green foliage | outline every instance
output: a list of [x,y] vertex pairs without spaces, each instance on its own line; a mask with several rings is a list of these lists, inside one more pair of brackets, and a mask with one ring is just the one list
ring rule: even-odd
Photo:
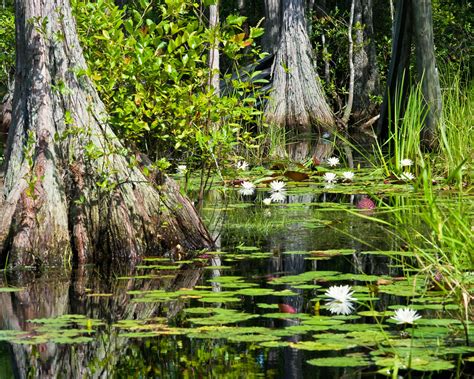
[[[348,12],[336,7],[320,18],[316,13],[311,16],[311,25],[312,23],[310,38],[318,56],[322,58],[317,60],[318,70],[323,81],[326,92],[337,103],[347,92],[347,67],[349,66],[348,57],[348,39],[347,37],[348,27],[345,19],[348,19]],[[329,81],[328,83],[325,71],[327,61],[329,65]],[[320,37],[324,34],[325,44]]]
[[208,29],[197,11],[197,5],[183,0],[169,0],[158,2],[141,1],[137,4],[121,10],[110,0],[103,0],[93,3],[82,0],[73,1],[80,36],[89,68],[87,74],[93,81],[110,115],[109,121],[117,133],[153,159],[179,159],[195,166],[209,167],[221,158],[229,155],[238,142],[247,142],[251,139],[244,126],[254,124],[262,115],[251,106],[258,100],[252,94],[256,92],[255,85],[226,76],[235,91],[219,96],[208,84],[212,73],[208,66],[208,51],[217,37],[221,51],[226,55],[234,68],[249,58],[258,57],[257,51],[252,49],[253,39],[261,34],[261,29],[251,28],[249,36],[241,32],[243,17],[229,16],[217,30]]
[[474,117],[473,113],[474,105],[474,83],[472,80],[464,84],[459,72],[452,72],[448,70],[441,75],[442,83],[443,107],[443,116],[439,125],[439,150],[438,155],[433,163],[438,171],[450,179],[449,181],[462,185],[463,181],[472,181],[472,176],[474,152],[473,146],[474,136]]
[[438,62],[443,64],[452,65],[460,69],[463,76],[467,74],[472,76],[474,57],[474,11],[472,2],[464,0],[433,0],[433,24],[437,56]]
[[9,81],[11,80],[11,75],[15,62],[15,35],[14,14],[13,7],[0,7],[0,97],[3,97],[7,90]]

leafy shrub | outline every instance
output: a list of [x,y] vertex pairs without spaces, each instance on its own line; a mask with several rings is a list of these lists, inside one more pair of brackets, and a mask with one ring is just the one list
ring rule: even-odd
[[246,18],[229,15],[217,30],[209,29],[200,15],[196,4],[183,0],[167,0],[160,2],[141,0],[139,4],[121,9],[111,0],[100,0],[93,3],[86,0],[73,0],[79,33],[89,68],[87,73],[94,82],[107,108],[110,118],[109,122],[119,135],[155,160],[162,158],[180,160],[203,168],[229,154],[237,143],[251,137],[243,126],[254,124],[262,114],[251,106],[255,101],[255,83],[239,81],[238,76],[225,75],[234,89],[219,96],[207,84],[212,73],[208,67],[208,55],[210,47],[217,36],[221,50],[232,64],[231,69],[239,66],[243,62],[260,56],[253,46],[253,39],[262,34],[262,29],[251,28],[249,35],[242,33],[241,26]]
[[15,35],[14,12],[12,7],[2,7],[0,10],[0,98],[4,96],[8,88],[8,84],[11,79],[11,75],[13,71],[15,63]]

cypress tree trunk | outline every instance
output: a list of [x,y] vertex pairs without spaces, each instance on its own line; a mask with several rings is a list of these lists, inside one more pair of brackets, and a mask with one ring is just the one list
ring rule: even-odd
[[354,23],[354,35],[355,39],[354,52],[354,71],[355,75],[354,82],[354,91],[353,114],[356,120],[364,118],[371,115],[373,108],[371,103],[370,96],[379,94],[379,76],[376,57],[375,38],[373,26],[372,4],[372,0],[355,0]]
[[9,128],[11,123],[12,103],[12,91],[9,90],[2,100],[0,106],[0,146],[6,143]]
[[422,82],[422,87],[423,97],[427,107],[427,113],[424,127],[422,131],[422,143],[424,147],[431,148],[435,147],[436,143],[436,133],[437,125],[441,116],[441,92],[438,71],[436,65],[435,50],[432,19],[432,11],[431,0],[419,0],[414,2],[412,6],[413,12],[413,22],[415,26],[415,31],[414,35],[415,39],[417,69],[418,77]]
[[165,177],[161,182],[161,193],[131,160],[131,156],[117,139],[107,123],[106,111],[90,81],[84,73],[86,67],[68,0],[18,0],[16,4],[17,64],[11,128],[8,141],[4,196],[0,211],[0,258],[7,256],[12,265],[49,264],[60,264],[74,255],[79,262],[108,261],[117,258],[134,261],[147,252],[154,253],[180,245],[192,249],[212,246],[211,239],[190,202],[179,194],[177,186]]
[[399,104],[400,114],[403,114],[406,103],[408,90],[410,83],[410,59],[412,35],[411,8],[411,1],[407,0],[399,0],[397,5],[393,35],[392,50],[391,57],[387,79],[386,90],[383,103],[380,112],[380,117],[378,121],[377,134],[384,140],[388,139],[389,132],[389,114],[396,101],[397,97],[402,99],[405,103]]
[[[315,126],[318,136],[334,130],[334,121],[332,113],[327,103],[317,74],[314,67],[312,48],[307,32],[303,0],[281,0],[282,17],[281,31],[272,69],[273,90],[265,111],[268,122],[285,130],[290,141],[295,140],[295,144],[289,145],[289,154],[292,159],[298,160],[307,158],[313,151],[311,144],[311,134]],[[316,158],[321,159],[329,155],[332,151],[332,143],[320,143],[316,148]]]
[[281,0],[265,0],[265,32],[262,43],[265,51],[271,54],[275,53],[279,43],[280,37],[280,30],[282,19],[282,13],[280,4]]
[[395,103],[397,97],[403,100],[399,105],[401,118],[404,114],[408,91],[410,83],[409,69],[412,35],[413,35],[416,48],[416,56],[418,79],[422,81],[422,90],[425,103],[427,107],[427,114],[424,121],[425,125],[422,131],[422,145],[426,148],[430,149],[436,146],[436,130],[441,114],[441,93],[438,73],[436,63],[432,21],[432,9],[430,0],[411,1],[407,0],[398,0],[392,50],[392,55],[387,83],[387,90],[382,107],[378,128],[378,134],[384,139],[388,137],[389,122],[388,118],[390,105]]

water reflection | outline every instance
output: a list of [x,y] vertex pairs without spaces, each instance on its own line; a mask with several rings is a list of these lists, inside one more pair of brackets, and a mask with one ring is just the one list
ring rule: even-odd
[[[0,287],[10,286],[23,287],[22,292],[0,293],[0,330],[23,331],[39,338],[36,324],[27,321],[33,319],[50,319],[69,314],[84,315],[87,319],[103,321],[102,325],[88,327],[87,321],[83,323],[83,333],[76,336],[78,343],[54,343],[48,338],[35,344],[13,343],[0,347],[0,373],[9,372],[19,378],[70,378],[147,377],[169,378],[192,377],[254,377],[259,375],[271,378],[359,378],[363,372],[359,369],[323,369],[310,366],[306,361],[317,356],[336,356],[335,352],[316,353],[287,347],[266,349],[251,343],[230,343],[223,338],[207,338],[188,337],[174,333],[132,338],[125,337],[116,323],[133,320],[154,329],[165,319],[169,327],[190,326],[183,311],[185,307],[211,307],[244,311],[250,314],[264,314],[257,304],[286,305],[298,313],[314,314],[314,303],[308,301],[318,294],[318,290],[291,288],[298,296],[240,296],[239,302],[226,304],[203,304],[192,298],[145,302],[134,301],[131,291],[165,290],[169,292],[203,286],[209,291],[220,293],[226,290],[218,278],[228,275],[239,275],[261,288],[270,288],[272,279],[312,271],[334,270],[346,273],[369,273],[398,275],[390,257],[360,254],[362,250],[397,249],[395,242],[377,225],[344,212],[345,206],[354,207],[362,199],[362,195],[350,195],[311,193],[307,194],[289,194],[284,205],[263,206],[257,196],[254,205],[239,202],[226,209],[221,198],[212,199],[213,206],[203,210],[212,224],[213,236],[223,251],[237,254],[244,247],[255,248],[254,252],[266,252],[265,258],[255,259],[251,255],[233,260],[226,256],[201,253],[198,261],[182,265],[180,270],[111,268],[103,269],[83,267],[73,271],[51,271],[38,276],[29,272],[11,273],[0,280]],[[257,326],[278,329],[298,325],[300,321],[287,318],[261,318],[237,324],[244,326]],[[318,251],[341,248],[354,250],[349,254],[330,258],[318,255]],[[299,342],[311,338],[311,333],[284,337],[283,341]],[[378,305],[386,309],[390,297],[381,295]],[[81,336],[93,337],[91,341],[79,343]],[[290,289],[290,285],[281,285],[278,289]],[[316,254],[296,254],[311,251]],[[364,377],[373,377],[365,372]]]
[[[16,378],[54,378],[58,377],[71,378],[105,378],[112,374],[116,365],[123,358],[122,354],[131,339],[120,337],[118,329],[110,327],[113,323],[122,320],[142,320],[162,316],[173,318],[181,309],[184,303],[172,302],[164,304],[131,302],[128,291],[135,290],[145,291],[159,288],[171,291],[181,288],[192,288],[200,277],[202,270],[194,268],[181,271],[176,275],[168,278],[144,279],[136,279],[136,275],[144,275],[143,271],[131,270],[106,274],[102,271],[83,267],[71,273],[64,271],[55,271],[38,277],[31,273],[24,273],[19,279],[9,278],[8,284],[24,288],[20,292],[0,293],[0,329],[7,330],[25,331],[35,335],[35,325],[27,320],[40,319],[53,319],[63,315],[73,314],[84,315],[89,318],[106,321],[105,326],[91,332],[95,333],[96,338],[91,342],[79,344],[60,344],[49,342],[31,344],[11,344],[8,348],[11,358],[10,369]],[[0,288],[6,285],[0,279]],[[46,332],[45,339],[49,338]]]

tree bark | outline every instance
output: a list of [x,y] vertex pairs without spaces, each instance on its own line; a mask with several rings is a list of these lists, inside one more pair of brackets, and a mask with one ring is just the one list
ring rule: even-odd
[[342,122],[347,129],[350,116],[351,115],[354,101],[354,90],[355,76],[354,53],[354,45],[352,33],[353,33],[353,29],[355,9],[355,4],[356,0],[352,0],[351,3],[349,24],[348,27],[348,42],[349,48],[348,52],[349,70],[349,79],[348,98],[346,106],[342,118]]
[[436,62],[433,30],[432,11],[431,0],[418,0],[412,4],[413,14],[413,22],[415,26],[415,33],[416,59],[418,78],[421,82],[423,96],[427,109],[427,113],[422,131],[422,145],[427,148],[431,149],[435,147],[436,143],[436,135],[437,125],[441,116],[441,94],[439,78]]
[[355,0],[354,17],[355,34],[354,57],[354,70],[355,74],[354,81],[354,98],[353,109],[354,119],[359,120],[365,118],[373,113],[373,109],[371,96],[379,94],[379,76],[376,55],[375,38],[373,26],[372,4],[372,0]]
[[11,120],[13,93],[9,89],[7,93],[2,100],[0,106],[0,144],[3,145],[6,143],[9,127],[10,129]]
[[[272,68],[273,90],[265,111],[268,122],[279,127],[286,132],[290,141],[294,140],[297,143],[288,145],[290,158],[297,160],[305,159],[312,153],[311,136],[314,126],[319,137],[325,132],[329,135],[334,129],[334,120],[333,115],[326,101],[319,78],[314,67],[312,47],[307,32],[303,0],[282,0],[281,5],[283,12],[283,17],[278,46]],[[316,147],[316,158],[321,159],[329,155],[332,151],[332,144],[326,139]]]
[[264,34],[262,43],[264,51],[265,51],[271,54],[275,53],[279,43],[280,37],[280,28],[282,21],[282,11],[280,2],[283,0],[265,0],[265,21],[264,25],[265,29],[265,34]]
[[175,184],[165,177],[161,182],[161,193],[130,159],[131,155],[117,139],[107,123],[107,113],[90,80],[84,74],[86,67],[68,0],[18,0],[16,4],[17,65],[11,127],[7,144],[4,201],[0,210],[0,259],[7,257],[11,265],[62,264],[73,256],[80,262],[103,262],[117,258],[135,261],[146,253],[171,249],[178,245],[190,249],[209,247],[212,243],[192,204],[180,194]]
[[434,51],[434,45],[431,0],[422,0],[414,2],[407,0],[398,0],[392,50],[392,55],[387,82],[387,90],[381,110],[378,129],[378,134],[384,139],[388,138],[390,106],[395,104],[396,99],[401,99],[401,104],[398,104],[399,112],[391,117],[403,117],[405,110],[410,79],[409,72],[412,34],[415,42],[418,79],[422,81],[422,90],[425,103],[427,107],[427,115],[424,121],[425,125],[422,131],[422,144],[425,148],[432,149],[436,144],[436,134],[437,124],[441,116],[441,95],[439,79]]
[[397,5],[392,46],[392,50],[386,87],[386,91],[380,113],[380,117],[378,121],[377,134],[382,140],[386,140],[389,135],[389,131],[390,113],[398,96],[404,103],[398,105],[400,110],[400,116],[404,113],[407,97],[403,94],[407,94],[410,81],[410,59],[412,35],[411,10],[411,1],[407,0],[399,0]]

